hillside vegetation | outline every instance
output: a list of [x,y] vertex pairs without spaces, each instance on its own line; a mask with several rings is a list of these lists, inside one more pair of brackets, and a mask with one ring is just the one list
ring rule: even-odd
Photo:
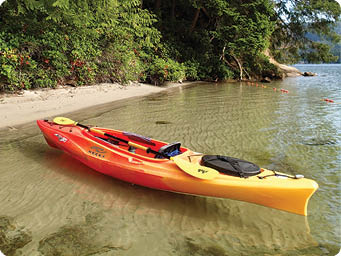
[[281,77],[280,73],[264,54],[267,48],[278,61],[295,62],[305,54],[311,54],[323,61],[333,58],[328,45],[315,43],[304,37],[306,30],[328,37],[333,42],[339,42],[339,37],[330,29],[338,20],[341,14],[341,9],[336,1],[312,0],[308,1],[290,0],[234,0],[230,1],[218,0],[76,0],[6,0],[0,7],[0,90],[16,90],[43,87],[54,87],[65,84],[78,85],[102,82],[114,82],[125,83],[132,80],[160,84],[166,81],[193,80],[259,79],[265,76]]
[[[329,41],[328,38],[318,36],[318,35],[310,33],[306,33],[306,37],[312,41],[329,45],[331,49],[330,52],[332,56],[328,62],[333,63],[341,63],[341,41],[337,42]],[[312,55],[308,55],[303,58],[303,61],[307,63],[320,63],[324,61],[318,56],[315,59],[315,54],[310,54]],[[338,22],[334,28],[335,33],[336,33],[341,36],[341,22]]]

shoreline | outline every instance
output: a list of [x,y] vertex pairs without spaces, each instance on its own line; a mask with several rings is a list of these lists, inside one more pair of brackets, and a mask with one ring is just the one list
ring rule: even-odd
[[111,84],[107,83],[77,87],[73,87],[65,86],[54,89],[49,88],[24,91],[18,94],[10,94],[8,93],[0,94],[0,130],[9,129],[26,124],[38,119],[43,119],[54,116],[81,110],[89,107],[93,107],[121,100],[137,97],[145,96],[185,85],[191,84],[194,82],[174,83],[166,83],[166,85],[161,87],[134,82],[127,85],[122,85],[115,83]]
[[[42,119],[73,112],[88,108],[135,97],[141,97],[160,92],[170,89],[195,83],[200,83],[200,81],[179,83],[173,82],[167,82],[162,86],[157,86],[136,82],[131,82],[127,85],[123,85],[116,83],[104,83],[77,87],[67,86],[61,86],[55,89],[51,88],[43,88],[31,90],[26,90],[15,93],[5,93],[0,94],[0,130],[8,129],[12,129],[18,126],[26,124],[38,119]],[[274,64],[285,74],[285,77],[293,77],[303,75],[296,67],[292,67],[275,62]],[[236,82],[236,80],[232,80],[224,82]]]

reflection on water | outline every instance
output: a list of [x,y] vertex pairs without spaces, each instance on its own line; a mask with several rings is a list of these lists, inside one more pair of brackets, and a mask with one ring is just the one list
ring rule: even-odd
[[[198,152],[225,154],[252,161],[264,167],[291,173],[299,173],[316,180],[321,187],[310,201],[308,218],[256,205],[224,199],[198,197],[153,190],[125,183],[99,174],[68,156],[47,146],[37,127],[28,127],[14,131],[0,131],[1,168],[0,173],[0,215],[15,220],[30,236],[26,243],[13,249],[13,254],[34,255],[324,255],[334,255],[338,252],[340,237],[339,223],[340,177],[340,105],[323,102],[320,98],[331,98],[341,103],[340,84],[323,82],[324,76],[310,78],[294,78],[272,83],[266,88],[237,83],[225,84],[199,84],[195,86],[180,88],[143,98],[107,105],[72,114],[68,116],[84,123],[130,131],[169,142],[180,141],[186,146]],[[323,75],[333,69],[313,66],[307,69]],[[289,89],[289,95],[273,91],[272,87]]]

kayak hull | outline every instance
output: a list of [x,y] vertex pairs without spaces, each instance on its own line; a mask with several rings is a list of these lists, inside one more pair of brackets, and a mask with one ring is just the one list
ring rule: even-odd
[[[63,126],[39,119],[37,123],[43,134],[48,144],[52,147],[60,149],[91,168],[106,175],[131,183],[155,189],[188,194],[233,199],[257,204],[302,215],[307,215],[307,207],[309,199],[317,189],[318,185],[315,181],[304,178],[296,179],[279,176],[274,176],[272,171],[262,169],[261,173],[255,176],[243,178],[222,174],[212,180],[204,180],[193,177],[182,171],[172,160],[164,159],[156,159],[153,155],[137,150],[131,153],[127,145],[115,145],[95,136],[87,130],[76,126],[69,125]],[[202,155],[181,146],[181,158],[194,163],[200,163]],[[155,140],[143,141],[137,143],[156,150],[168,143]],[[96,130],[100,130],[118,137],[129,140],[121,131],[96,127]]]

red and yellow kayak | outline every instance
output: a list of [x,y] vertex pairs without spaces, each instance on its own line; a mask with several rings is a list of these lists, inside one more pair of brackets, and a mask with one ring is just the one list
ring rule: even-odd
[[[109,176],[131,183],[155,189],[197,195],[233,199],[257,204],[302,215],[307,215],[307,207],[309,199],[318,188],[318,184],[314,180],[303,178],[291,178],[287,175],[282,175],[262,168],[259,174],[245,178],[219,173],[214,179],[204,180],[189,175],[181,169],[174,161],[164,158],[156,158],[154,154],[138,148],[131,149],[130,145],[109,139],[105,134],[109,134],[123,140],[129,141],[150,149],[154,152],[167,145],[167,143],[160,141],[139,136],[132,136],[128,133],[116,130],[96,127],[97,132],[75,125],[62,125],[46,120],[38,120],[37,123],[49,145],[65,152],[95,170]],[[180,146],[181,154],[177,157],[192,164],[201,164],[202,155]]]

